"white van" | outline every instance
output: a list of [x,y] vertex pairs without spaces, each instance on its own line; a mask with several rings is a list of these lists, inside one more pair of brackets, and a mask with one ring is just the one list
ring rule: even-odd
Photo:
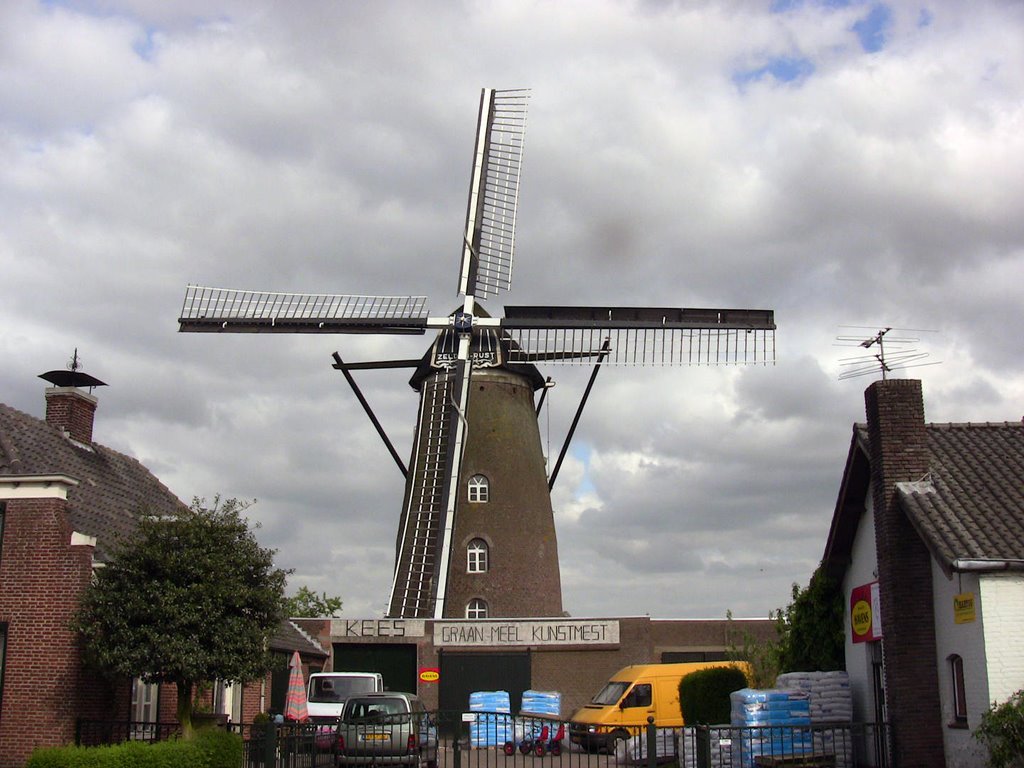
[[307,695],[307,709],[311,720],[340,718],[346,701],[351,695],[384,691],[381,673],[365,672],[328,672],[326,673],[314,673],[309,676]]

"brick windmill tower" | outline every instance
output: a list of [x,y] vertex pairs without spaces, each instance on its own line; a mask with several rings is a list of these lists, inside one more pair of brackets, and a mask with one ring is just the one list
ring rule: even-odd
[[[774,318],[772,310],[585,306],[504,306],[504,317],[491,317],[479,302],[509,290],[528,91],[482,91],[458,286],[463,305],[448,315],[430,316],[425,297],[274,293],[188,286],[179,322],[181,332],[435,334],[433,343],[422,359],[347,363],[335,352],[335,367],[343,372],[406,478],[388,615],[393,617],[472,618],[562,615],[558,555],[550,492],[558,468],[548,477],[537,421],[535,395],[546,383],[535,364],[581,363],[606,364],[684,365],[691,364],[765,363],[774,359]],[[407,468],[351,377],[355,369],[413,367],[411,382],[421,401],[410,462]]]

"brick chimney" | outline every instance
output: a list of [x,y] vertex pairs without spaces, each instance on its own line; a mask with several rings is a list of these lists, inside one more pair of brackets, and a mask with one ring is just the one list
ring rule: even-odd
[[900,507],[896,493],[895,483],[921,480],[930,469],[921,381],[899,379],[874,382],[865,392],[871,472],[873,510],[880,591],[886,695],[896,765],[928,767],[945,764],[933,604],[931,557],[927,548]]
[[71,439],[87,445],[92,443],[94,416],[98,401],[96,397],[72,386],[48,387],[45,392],[46,404],[46,422],[68,434]]

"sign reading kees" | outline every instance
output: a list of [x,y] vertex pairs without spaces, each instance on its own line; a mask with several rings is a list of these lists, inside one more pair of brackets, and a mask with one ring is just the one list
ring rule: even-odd
[[619,641],[619,622],[614,620],[558,619],[554,620],[462,621],[455,622],[435,621],[433,625],[435,646],[508,646],[533,645],[617,645]]

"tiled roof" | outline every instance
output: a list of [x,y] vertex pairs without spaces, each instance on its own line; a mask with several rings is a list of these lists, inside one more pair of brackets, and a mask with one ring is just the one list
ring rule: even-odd
[[[918,481],[896,484],[901,506],[938,561],[948,572],[965,566],[964,561],[973,561],[982,568],[988,560],[1024,570],[1024,424],[1017,422],[994,423],[935,423],[926,425],[930,456],[929,474]],[[866,428],[858,426],[859,437],[866,438]]]
[[282,621],[270,641],[269,645],[272,650],[290,652],[298,650],[301,656],[312,656],[320,658],[325,658],[329,655],[319,642],[305,632],[293,622],[287,619]]
[[134,529],[137,517],[142,514],[164,515],[183,506],[182,502],[147,469],[135,459],[98,444],[84,446],[68,439],[59,430],[45,422],[0,403],[0,477],[7,475],[65,474],[80,482],[68,492],[70,522],[74,530],[97,538],[95,557],[99,562],[108,559],[111,545],[118,536],[129,533]]

